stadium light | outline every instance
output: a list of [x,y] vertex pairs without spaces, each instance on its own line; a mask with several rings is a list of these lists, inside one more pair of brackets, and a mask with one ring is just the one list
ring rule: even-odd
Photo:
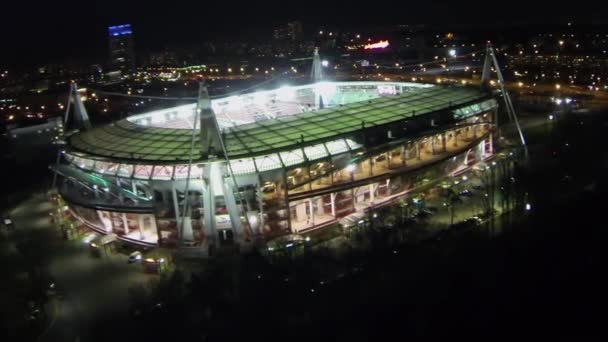
[[451,57],[455,57],[456,55],[456,50],[454,49],[450,49],[449,52],[448,52]]
[[327,60],[323,60],[321,63],[323,67],[327,67],[329,66],[329,62]]

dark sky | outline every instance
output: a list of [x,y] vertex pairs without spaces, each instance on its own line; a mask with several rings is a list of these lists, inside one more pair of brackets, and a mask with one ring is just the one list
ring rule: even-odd
[[271,28],[292,19],[301,19],[306,29],[315,28],[319,25],[337,26],[400,23],[439,23],[469,25],[474,23],[499,24],[553,22],[572,20],[581,23],[607,23],[599,1],[582,0],[562,5],[560,1],[545,2],[513,0],[501,1],[442,1],[420,0],[339,1],[325,0],[241,1],[211,0],[185,1],[181,0],[161,1],[156,0],[140,1],[116,0],[94,1],[80,0],[47,1],[37,4],[22,0],[4,4],[0,22],[2,42],[0,63],[41,63],[53,60],[62,60],[66,57],[91,59],[107,50],[106,27],[113,24],[131,23],[134,28],[136,46],[140,49],[159,48],[167,44],[194,43],[207,39],[218,39],[229,36],[252,36],[269,37]]

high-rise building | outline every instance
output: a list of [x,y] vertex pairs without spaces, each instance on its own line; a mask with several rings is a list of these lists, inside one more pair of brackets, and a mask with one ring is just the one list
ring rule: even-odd
[[302,23],[299,21],[292,21],[287,24],[288,32],[288,37],[293,41],[298,41],[302,39],[302,31],[303,33],[302,27]]
[[273,38],[276,40],[283,40],[298,41],[302,39],[302,23],[299,21],[292,21],[287,23],[287,25],[276,28],[273,33]]
[[110,69],[114,71],[130,72],[134,70],[135,66],[135,60],[133,42],[133,32],[130,24],[122,24],[124,25],[108,26],[109,44]]

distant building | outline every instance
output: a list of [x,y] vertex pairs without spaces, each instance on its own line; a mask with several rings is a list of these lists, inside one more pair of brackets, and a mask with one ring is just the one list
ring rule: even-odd
[[108,26],[109,44],[110,69],[114,71],[120,70],[124,73],[132,71],[135,69],[135,61],[133,41],[133,32],[130,24],[123,24],[125,25],[112,26]]
[[276,28],[273,32],[273,37],[275,40],[290,41],[298,41],[302,39],[302,23],[299,21],[292,21],[283,26]]
[[278,40],[285,40],[287,36],[287,31],[286,27],[280,26],[282,27],[275,28],[273,32],[273,39]]
[[97,83],[103,81],[103,69],[101,65],[95,64],[94,65],[90,65],[87,70],[87,78],[88,82],[95,83]]
[[303,33],[302,27],[302,23],[299,21],[292,21],[287,24],[288,32],[288,37],[293,41],[298,41],[302,39],[302,31]]

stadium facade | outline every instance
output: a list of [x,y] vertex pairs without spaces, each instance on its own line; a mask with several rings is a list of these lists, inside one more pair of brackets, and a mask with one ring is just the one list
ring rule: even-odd
[[[431,180],[461,172],[494,154],[493,142],[498,104],[492,93],[477,87],[451,86],[398,82],[321,82],[308,85],[283,87],[276,89],[214,99],[210,99],[205,86],[201,86],[197,103],[135,115],[102,127],[84,129],[68,137],[61,159],[53,168],[58,176],[56,187],[74,216],[91,229],[103,234],[115,234],[119,239],[140,245],[190,248],[207,255],[222,245],[246,246],[284,234],[297,234],[333,225],[376,205],[401,197],[410,190]],[[76,111],[83,109],[76,95],[73,99]],[[86,118],[86,113],[76,114],[80,118]]]

